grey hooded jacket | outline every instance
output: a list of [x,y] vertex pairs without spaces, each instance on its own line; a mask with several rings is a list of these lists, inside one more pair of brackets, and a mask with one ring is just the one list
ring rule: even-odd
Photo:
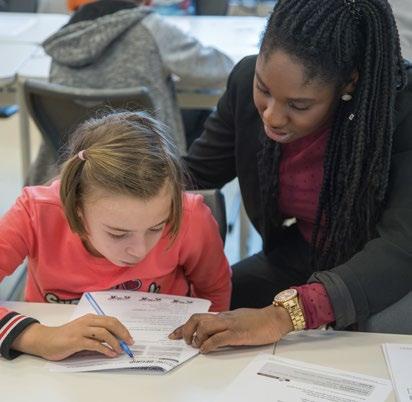
[[[168,126],[181,152],[186,154],[186,141],[180,111],[176,101],[172,77],[178,81],[180,87],[191,88],[206,88],[224,86],[227,77],[233,66],[232,60],[216,49],[203,46],[195,39],[186,34],[147,7],[137,7],[130,9],[124,9],[96,19],[82,21],[65,26],[45,41],[43,47],[52,60],[50,75],[50,82],[81,88],[127,88],[144,85],[148,88],[159,119]],[[37,184],[52,176],[49,168],[41,168],[50,164],[50,158],[43,146],[28,178],[28,184]]]

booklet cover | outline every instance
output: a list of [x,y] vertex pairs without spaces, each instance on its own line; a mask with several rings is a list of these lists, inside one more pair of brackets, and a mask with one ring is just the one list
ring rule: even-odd
[[[133,360],[126,353],[112,359],[97,353],[87,352],[79,353],[59,362],[48,363],[48,368],[53,371],[79,372],[127,368],[139,369],[149,374],[167,372],[198,354],[198,350],[187,344],[182,340],[169,340],[168,335],[179,326],[186,322],[192,314],[207,312],[211,304],[208,300],[194,298],[133,291],[122,291],[117,290],[90,293],[106,315],[118,318],[129,330],[136,343],[129,347],[134,356]],[[93,307],[83,295],[76,309],[72,319],[91,313],[95,314]]]

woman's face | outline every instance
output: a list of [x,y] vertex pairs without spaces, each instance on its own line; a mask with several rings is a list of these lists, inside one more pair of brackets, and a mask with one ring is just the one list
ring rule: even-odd
[[324,83],[316,79],[308,82],[305,74],[304,67],[281,50],[277,50],[267,57],[259,55],[256,65],[253,90],[254,102],[263,122],[266,135],[273,140],[279,143],[289,143],[325,128],[331,124],[332,117],[340,96],[334,85]]

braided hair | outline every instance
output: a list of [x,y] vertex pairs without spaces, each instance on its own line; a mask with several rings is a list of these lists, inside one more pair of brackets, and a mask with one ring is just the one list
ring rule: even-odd
[[[312,238],[312,265],[314,269],[327,269],[344,262],[361,249],[367,241],[377,236],[376,225],[382,214],[385,205],[390,171],[396,89],[401,90],[406,84],[406,75],[401,55],[398,33],[393,15],[387,0],[280,0],[275,7],[263,36],[260,54],[267,59],[277,49],[302,62],[307,80],[317,79],[336,86],[337,92],[350,82],[354,70],[360,73],[351,102],[340,101],[335,112],[324,160],[324,175]],[[273,210],[273,195],[279,184],[271,177],[264,192],[266,212],[274,221],[280,212]],[[279,145],[267,138],[263,153],[262,164],[279,164],[279,152],[274,152]],[[273,166],[265,166],[265,171],[273,171]]]

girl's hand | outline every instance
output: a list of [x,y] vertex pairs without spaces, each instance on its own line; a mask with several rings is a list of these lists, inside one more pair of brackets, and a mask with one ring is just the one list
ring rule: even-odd
[[56,361],[61,360],[75,353],[86,350],[98,352],[108,357],[113,357],[117,356],[123,352],[119,344],[119,339],[124,340],[127,344],[132,345],[133,340],[128,330],[116,318],[91,314],[87,314],[64,325],[57,327],[48,327],[37,323],[31,325],[16,338],[12,345],[12,349],[44,358],[48,360]]
[[294,329],[288,313],[283,307],[268,306],[262,309],[239,309],[227,312],[217,314],[195,314],[183,325],[175,330],[169,337],[171,339],[184,339],[187,343],[199,348],[201,353],[207,353],[223,346],[250,345],[260,345],[269,344],[277,341],[283,336]]

